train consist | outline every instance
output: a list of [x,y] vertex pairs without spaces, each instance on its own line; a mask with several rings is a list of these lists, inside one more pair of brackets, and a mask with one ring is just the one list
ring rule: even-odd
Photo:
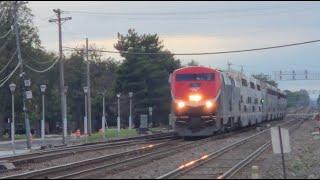
[[286,95],[277,88],[252,77],[247,77],[241,73],[233,71],[223,71],[211,68],[198,66],[191,66],[178,69],[171,74],[169,80],[171,88],[172,102],[172,107],[176,118],[175,123],[175,129],[179,136],[209,136],[217,132],[239,128],[257,124],[266,121],[280,119],[285,116],[286,106]]

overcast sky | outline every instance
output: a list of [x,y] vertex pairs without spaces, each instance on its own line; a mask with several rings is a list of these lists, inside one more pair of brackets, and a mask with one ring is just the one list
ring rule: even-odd
[[[28,4],[35,16],[34,23],[38,27],[43,46],[50,51],[57,51],[58,43],[57,24],[48,23],[48,19],[56,17],[51,9],[59,8],[65,11],[63,17],[72,16],[73,20],[63,23],[63,38],[64,46],[74,47],[83,45],[87,36],[90,42],[108,50],[116,50],[112,47],[116,41],[117,32],[126,33],[129,28],[134,28],[139,33],[157,33],[163,41],[166,49],[176,53],[207,52],[226,50],[235,50],[285,44],[320,39],[320,2],[90,2],[71,2],[61,1],[49,2],[33,1]],[[239,69],[242,64],[246,73],[264,73],[271,74],[275,71],[284,70],[291,70],[302,71],[306,69],[311,72],[319,72],[320,43],[255,52],[199,56],[176,56],[185,63],[193,59],[202,65],[226,69],[228,61],[234,64],[233,69]],[[301,88],[310,89],[320,89],[320,81],[284,81],[279,83],[281,89],[297,90]],[[120,60],[119,56],[112,56]]]

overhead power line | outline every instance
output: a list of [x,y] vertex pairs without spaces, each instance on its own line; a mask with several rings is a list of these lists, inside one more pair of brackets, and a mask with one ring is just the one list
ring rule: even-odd
[[39,65],[44,65],[54,63],[52,62],[56,61],[56,58],[45,61],[41,61],[31,58],[29,58],[25,61],[28,62],[33,62]]
[[6,11],[6,10],[5,8],[2,12],[2,13],[0,17],[0,22],[1,22],[5,15]]
[[[191,55],[215,55],[220,54],[239,53],[244,52],[259,51],[271,49],[281,48],[295,46],[320,42],[320,40],[311,40],[313,41],[308,41],[295,43],[282,45],[273,46],[257,48],[248,49],[238,50],[225,51],[209,52],[204,52],[186,53],[170,53],[173,55],[186,55],[184,56]],[[88,50],[90,51],[107,53],[120,54],[124,54],[143,55],[164,55],[167,53],[165,52],[155,53],[141,52],[137,52],[119,51],[101,50]],[[78,50],[76,51],[82,50],[78,48],[64,47],[65,50]]]
[[29,56],[29,54],[23,53],[23,56],[26,57],[26,59],[25,57],[26,62],[33,62],[39,65],[44,65],[53,63],[56,59],[56,58],[51,59],[43,61],[42,59],[40,62],[40,60],[33,57]]
[[56,65],[59,60],[59,58],[56,58],[54,62],[52,63],[54,64],[52,64],[47,68],[43,70],[38,70],[25,63],[24,64],[26,67],[32,71],[39,73],[44,73],[50,70]]
[[14,69],[8,76],[1,80],[0,81],[1,85],[0,83],[0,87],[2,87],[14,74],[18,69],[19,68],[21,64],[19,62],[16,67]]
[[16,50],[9,60],[7,64],[0,70],[0,74],[1,74],[6,70],[9,65],[13,60],[17,53],[17,50]]
[[9,30],[9,31],[4,34],[5,35],[0,36],[0,39],[3,39],[7,37],[12,31],[12,29]]

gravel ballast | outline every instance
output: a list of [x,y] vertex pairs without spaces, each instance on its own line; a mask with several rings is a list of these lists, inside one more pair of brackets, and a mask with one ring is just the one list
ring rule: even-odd
[[[320,140],[313,139],[312,133],[314,129],[318,125],[315,120],[307,120],[301,125],[299,129],[290,134],[291,153],[285,155],[287,175],[287,178],[294,179],[320,179]],[[239,178],[244,179],[251,178],[251,167],[254,165],[259,167],[259,174],[260,178],[267,179],[275,179],[283,177],[283,173],[281,157],[282,156],[273,154],[272,148],[270,148],[264,153],[256,160],[241,171],[235,176],[232,178]]]
[[136,179],[156,178],[180,166],[181,165],[191,161],[211,152],[216,151],[227,145],[231,144],[244,138],[257,133],[257,130],[250,130],[250,131],[237,134],[233,136],[222,139],[218,139],[207,142],[208,143],[193,148],[187,149],[185,151],[178,153],[172,155],[152,162],[147,162],[143,165],[121,172],[115,174],[111,174],[107,172],[103,176],[100,172],[98,177],[89,177],[92,178],[115,179],[131,178]]

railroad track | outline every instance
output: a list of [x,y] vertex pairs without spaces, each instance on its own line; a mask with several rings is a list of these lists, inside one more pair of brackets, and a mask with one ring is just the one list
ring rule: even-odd
[[15,165],[19,165],[27,163],[43,162],[44,161],[51,160],[56,158],[68,156],[77,153],[107,149],[111,149],[137,145],[149,144],[164,141],[168,141],[175,138],[173,134],[169,133],[170,134],[161,134],[157,137],[153,135],[148,136],[143,139],[141,137],[137,138],[132,138],[110,142],[85,144],[63,147],[59,147],[48,150],[41,150],[36,152],[23,154],[19,155],[0,158],[0,161],[5,161],[13,163]]
[[[258,148],[244,159],[239,162],[227,171],[218,177],[218,179],[225,179],[234,177],[235,173],[236,174],[242,169],[252,162],[257,158],[264,152],[268,149],[272,147],[272,145],[271,141],[272,140],[268,141],[264,144]],[[304,121],[301,121],[296,124],[290,127],[289,129],[291,132],[291,133],[298,129],[303,122]]]
[[174,140],[170,143],[171,142],[164,142],[156,144],[151,144],[147,146],[145,146],[141,148],[137,148],[133,150],[126,151],[124,152],[101,156],[96,158],[93,158],[62,165],[46,168],[38,170],[31,171],[16,175],[1,177],[0,179],[15,179],[42,178],[54,178],[63,174],[68,174],[76,172],[84,169],[88,167],[88,165],[95,166],[101,165],[106,162],[111,161],[118,161],[125,158],[139,155],[139,154],[152,151],[153,149],[157,149],[161,148],[166,147],[177,141],[181,141],[179,140]]
[[131,168],[130,163],[132,166],[153,160],[160,159],[166,157],[175,153],[181,152],[188,148],[199,146],[208,142],[216,139],[220,139],[232,136],[237,133],[241,133],[243,131],[236,131],[207,138],[197,141],[188,142],[180,140],[176,140],[155,144],[132,150],[120,153],[113,154],[85,160],[67,164],[33,171],[31,171],[20,174],[10,176],[2,177],[0,179],[15,179],[38,178],[63,179],[66,178],[77,178],[87,176],[91,173],[97,174],[95,173],[102,170],[111,172],[118,171],[124,168]]
[[[204,154],[198,159],[189,162],[163,175],[158,177],[157,179],[171,179],[175,178],[180,179],[187,179],[191,178],[202,179],[208,179],[216,178],[221,179],[230,178],[240,170],[262,154],[266,149],[270,148],[271,144],[270,140],[265,141],[264,139],[270,139],[268,132],[269,132],[269,129],[264,130],[251,136],[238,141],[219,150],[209,154]],[[291,130],[295,129],[300,125],[302,121],[296,124],[294,119],[290,121],[280,125],[282,126],[291,124]]]
[[37,178],[48,178],[52,179],[73,178],[90,177],[89,175],[94,173],[95,177],[99,171],[114,173],[122,169],[126,170],[132,166],[137,166],[138,163],[142,164],[146,162],[150,162],[150,160],[154,160],[163,158],[174,153],[182,152],[187,148],[191,148],[205,143],[212,140],[217,139],[225,138],[239,132],[236,131],[208,138],[195,142],[184,142],[181,144],[180,140],[176,140],[165,142],[161,142],[140,148],[132,150],[114,154],[101,156],[96,158],[88,159],[63,165],[56,166],[38,170],[25,172],[21,174],[14,175],[2,177],[0,179],[14,179]]

